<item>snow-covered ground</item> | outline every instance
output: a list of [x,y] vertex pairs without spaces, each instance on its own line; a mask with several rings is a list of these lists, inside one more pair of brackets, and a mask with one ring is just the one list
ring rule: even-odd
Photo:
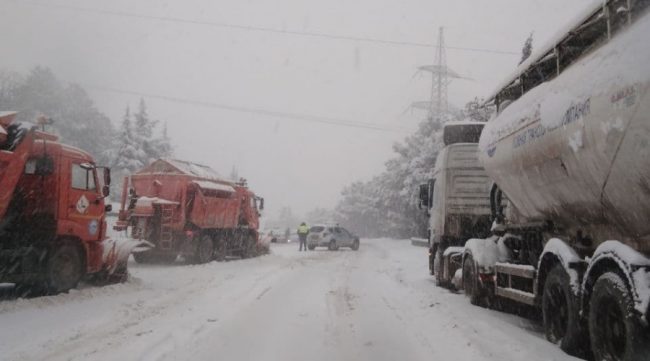
[[298,360],[517,360],[537,361],[576,360],[545,340],[537,324],[524,318],[472,306],[463,296],[436,287],[427,273],[426,248],[412,247],[409,241],[378,240],[363,240],[359,252],[343,249],[337,252],[322,250],[298,253],[296,244],[274,244],[271,256],[194,266],[179,264],[168,266],[130,264],[133,277],[128,283],[103,287],[87,287],[59,296],[0,301],[0,359],[9,360]]

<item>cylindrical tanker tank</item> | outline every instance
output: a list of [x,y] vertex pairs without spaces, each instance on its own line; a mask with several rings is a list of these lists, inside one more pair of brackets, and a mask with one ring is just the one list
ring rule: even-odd
[[650,115],[650,47],[646,36],[650,33],[650,16],[648,12],[617,36],[578,60],[553,79],[545,82],[530,90],[509,105],[502,103],[498,114],[486,124],[479,143],[480,159],[487,172],[515,207],[520,221],[550,221],[570,232],[579,230],[591,235],[594,240],[616,239],[633,244],[638,250],[650,250]]

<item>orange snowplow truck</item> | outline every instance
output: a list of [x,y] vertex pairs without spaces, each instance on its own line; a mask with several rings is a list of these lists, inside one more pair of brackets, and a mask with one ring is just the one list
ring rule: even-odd
[[258,233],[260,212],[263,208],[263,200],[248,189],[245,181],[235,182],[225,180],[209,167],[189,162],[167,159],[159,159],[124,180],[119,220],[114,227],[117,231],[127,231],[131,227],[130,238],[148,242],[152,249],[134,255],[136,262],[173,262],[180,254],[185,260],[195,263],[205,263],[214,259],[223,260],[227,256],[251,257],[268,251],[268,245],[260,244]]
[[[11,283],[50,294],[64,292],[75,287],[81,279],[104,280],[124,280],[127,275],[127,260],[132,249],[141,244],[130,241],[118,241],[107,239],[105,216],[107,209],[104,200],[107,195],[110,182],[110,169],[95,166],[93,159],[89,154],[77,148],[59,143],[57,136],[38,130],[37,126],[27,127],[14,121],[16,112],[0,112],[0,283]],[[97,171],[104,171],[100,179]]]

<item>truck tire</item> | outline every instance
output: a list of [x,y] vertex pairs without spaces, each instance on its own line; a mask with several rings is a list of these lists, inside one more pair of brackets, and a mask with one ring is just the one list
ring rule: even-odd
[[570,354],[576,355],[580,352],[579,348],[584,341],[581,337],[582,332],[580,327],[578,303],[571,289],[570,280],[569,276],[562,265],[556,264],[548,274],[544,284],[544,288],[542,298],[542,313],[545,335],[548,341],[559,345],[561,349]]
[[592,351],[596,360],[626,361],[637,361],[646,360],[650,352],[650,342],[647,329],[642,326],[639,319],[635,315],[634,303],[625,281],[617,273],[609,272],[599,277],[594,286],[590,300],[589,315],[589,328]]
[[199,239],[196,245],[195,253],[193,259],[195,264],[204,264],[209,262],[213,259],[214,251],[214,245],[211,237],[207,235],[202,235]]
[[328,248],[330,251],[334,251],[338,250],[338,247],[335,240],[333,239],[329,241]]
[[309,245],[308,248],[311,252],[312,251],[316,248],[314,245]]
[[227,248],[226,241],[222,238],[215,237],[213,240],[214,248],[214,256],[217,262],[222,262],[226,260],[227,252]]
[[69,244],[64,244],[57,247],[48,258],[46,270],[46,286],[48,294],[56,294],[68,291],[76,286],[83,276],[84,272],[83,270],[82,257],[77,246]]
[[353,242],[352,246],[351,247],[352,250],[356,251],[358,250],[360,245],[360,241],[357,239],[356,238]]
[[465,295],[469,298],[471,305],[479,305],[483,296],[480,287],[478,280],[478,274],[476,265],[471,254],[467,254],[464,259],[462,273],[462,282]]

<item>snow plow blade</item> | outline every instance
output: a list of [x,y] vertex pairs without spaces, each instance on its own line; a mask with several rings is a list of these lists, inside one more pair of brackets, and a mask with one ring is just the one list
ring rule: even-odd
[[128,259],[131,253],[145,251],[154,248],[152,244],[146,241],[133,240],[129,239],[107,239],[102,242],[104,252],[103,253],[103,262],[106,275],[110,278],[122,278],[125,280],[128,274],[127,265]]

